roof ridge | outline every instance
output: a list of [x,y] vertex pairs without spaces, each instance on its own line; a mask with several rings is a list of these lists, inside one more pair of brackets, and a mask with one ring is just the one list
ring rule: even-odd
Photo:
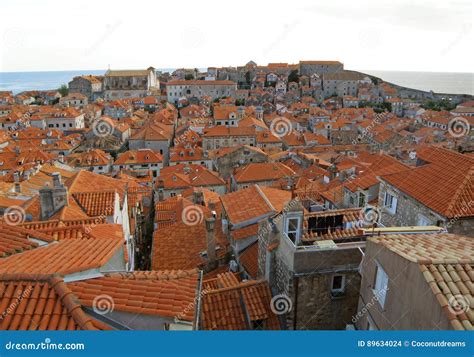
[[53,275],[49,277],[48,282],[55,291],[58,296],[63,304],[77,324],[84,330],[96,330],[92,322],[92,318],[88,317],[82,310],[82,305],[78,301],[75,295],[69,288],[62,278],[57,275]]
[[256,184],[254,186],[262,198],[267,204],[272,211],[277,212],[276,210],[269,199],[266,196],[259,186],[260,185]]
[[[242,282],[241,282],[237,285],[229,287],[215,289],[208,292],[207,295],[219,293],[226,292],[226,291],[239,290],[252,286],[254,286],[266,283],[266,281],[264,280],[250,280]],[[210,279],[208,280],[212,280],[214,279]]]

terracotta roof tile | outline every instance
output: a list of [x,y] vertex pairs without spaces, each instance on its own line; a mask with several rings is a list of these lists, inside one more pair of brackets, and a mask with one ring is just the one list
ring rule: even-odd
[[276,330],[280,329],[278,318],[270,309],[271,293],[267,281],[251,281],[228,288],[213,290],[204,295],[202,299],[201,322],[201,328],[205,330],[245,330],[253,328],[253,323],[261,322],[263,319],[264,328],[268,330]]
[[151,315],[156,315],[188,321],[194,321],[196,292],[197,291],[199,275],[197,270],[183,271],[156,271],[106,274],[104,277],[73,282],[67,284],[83,305],[91,307],[95,297],[104,294],[110,296],[114,302],[114,311],[130,312]]
[[246,272],[254,279],[257,277],[258,269],[258,242],[255,242],[243,251],[240,255],[239,259]]
[[83,312],[72,293],[60,277],[44,275],[4,274],[0,276],[0,330],[95,330],[99,329],[92,319]]
[[109,238],[105,239],[75,239],[65,240],[42,247],[26,251],[20,254],[16,254],[2,260],[0,267],[0,274],[11,273],[21,273],[30,274],[34,273],[47,274],[58,273],[64,275],[103,267],[121,249],[123,249],[123,240],[115,238]]

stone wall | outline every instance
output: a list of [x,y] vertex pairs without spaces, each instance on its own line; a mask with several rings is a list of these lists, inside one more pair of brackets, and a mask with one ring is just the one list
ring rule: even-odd
[[341,297],[333,298],[330,290],[333,274],[318,274],[300,277],[296,278],[296,286],[294,290],[297,295],[296,312],[296,329],[301,330],[323,330],[345,329],[346,325],[352,323],[353,316],[357,313],[357,309],[359,294],[359,290],[361,277],[357,271],[350,271],[346,272],[338,272],[338,274],[344,274],[346,281],[346,291]]

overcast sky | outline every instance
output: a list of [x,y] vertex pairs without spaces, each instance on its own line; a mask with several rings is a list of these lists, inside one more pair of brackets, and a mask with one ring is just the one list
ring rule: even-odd
[[0,71],[24,71],[106,69],[145,68],[151,65],[158,68],[197,67],[240,65],[252,60],[260,64],[271,62],[296,62],[300,60],[340,60],[349,69],[474,72],[473,6],[471,1],[373,0],[307,0],[202,0],[198,1],[104,0],[59,1],[54,0],[0,0]]

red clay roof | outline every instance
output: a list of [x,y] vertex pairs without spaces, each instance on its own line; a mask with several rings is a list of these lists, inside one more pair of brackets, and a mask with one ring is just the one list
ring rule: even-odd
[[98,330],[97,326],[92,318],[86,315],[70,290],[61,278],[55,276],[41,275],[7,274],[1,274],[0,279],[0,330]]
[[258,273],[258,241],[251,245],[242,252],[239,258],[240,262],[246,271],[252,278],[256,278]]
[[138,314],[156,315],[188,321],[194,321],[195,303],[199,275],[197,270],[183,271],[177,271],[154,271],[106,274],[104,277],[73,282],[67,284],[83,305],[91,307],[96,296],[105,294],[111,297],[114,303],[114,311],[120,311]]
[[291,200],[291,192],[281,190],[267,187],[261,187],[257,185],[254,185],[249,188],[226,194],[221,196],[221,201],[224,208],[231,223],[234,225],[269,214],[280,212],[283,208],[285,204]]
[[280,329],[278,318],[271,310],[271,293],[267,281],[249,281],[238,285],[227,288],[212,290],[203,295],[202,301],[201,320],[201,328],[204,330],[243,330],[252,329],[252,323],[263,320],[265,325],[265,330],[276,330]]
[[422,166],[392,174],[381,176],[381,179],[386,182],[412,197],[434,211],[448,218],[458,217],[467,217],[474,216],[474,186],[473,182],[474,174],[474,160],[464,155],[458,154],[442,149],[433,149],[429,155],[425,151],[421,156],[424,161],[432,161]]
[[10,273],[41,274],[53,274],[57,273],[65,275],[92,269],[97,269],[102,267],[107,264],[114,255],[121,249],[123,249],[123,240],[116,238],[109,238],[105,239],[77,239],[65,240],[42,247],[26,251],[20,254],[16,254],[2,260],[0,267],[0,274]]
[[281,178],[285,178],[291,176],[295,176],[296,174],[293,170],[284,164],[277,162],[273,163],[251,163],[242,167],[238,169],[234,175],[236,182],[241,183],[267,181],[277,180]]
[[[207,259],[200,254],[207,250],[205,222],[203,213],[202,220],[198,219],[194,225],[188,225],[183,222],[179,222],[155,231],[153,237],[152,260],[152,267],[154,270],[171,269],[193,269],[206,263]],[[216,237],[216,254],[218,258],[226,253],[229,244],[227,239],[222,232],[220,221],[216,221],[215,231]]]

